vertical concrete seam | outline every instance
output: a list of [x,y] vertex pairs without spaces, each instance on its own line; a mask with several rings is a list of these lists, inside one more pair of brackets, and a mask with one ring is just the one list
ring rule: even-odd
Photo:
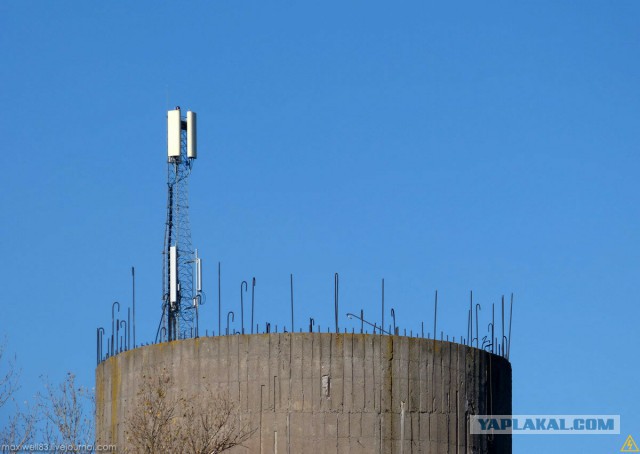
[[379,402],[378,417],[378,454],[382,454],[382,425],[383,403],[384,381],[383,357],[382,353],[383,349],[382,332],[378,338],[379,350],[378,366],[380,370]]
[[349,359],[351,363],[350,369],[351,373],[351,388],[350,386],[351,391],[349,411],[352,412],[354,407],[354,361],[353,363],[354,354],[353,356],[354,350],[354,335],[351,335],[351,353]]
[[367,379],[367,372],[366,368],[367,360],[366,362],[367,354],[367,345],[366,338],[361,337],[362,341],[362,359],[361,363],[362,369],[363,384],[362,395],[362,407],[361,409],[363,413],[366,409],[366,401]]
[[[412,369],[411,366],[411,338],[405,338],[405,342],[407,346],[406,350],[407,354],[406,362],[408,367],[406,369],[407,373],[406,400],[406,408],[411,414],[411,382],[410,378]],[[403,446],[405,439],[405,432],[403,429],[402,434],[402,440]],[[411,443],[413,439],[410,437]]]
[[339,442],[339,414],[337,413],[335,414],[336,434],[336,438],[335,442],[336,454],[338,454]]
[[271,379],[273,372],[271,367],[272,359],[272,335],[267,335],[268,343],[268,353],[267,374],[266,381],[268,390],[267,397],[269,404],[272,402],[272,398],[271,394],[272,392]]
[[451,416],[452,386],[451,382],[452,374],[452,359],[453,343],[448,343],[448,373],[449,377],[447,385],[448,385],[447,400],[447,437],[448,445],[447,452],[450,452],[451,442],[452,442],[451,431]]
[[417,435],[419,442],[418,447],[420,453],[422,449],[421,435],[422,415],[422,392],[423,388],[422,373],[423,369],[422,358],[422,347],[421,343],[418,343],[418,384],[419,382],[418,391],[418,413],[417,411],[418,425]]
[[459,416],[459,351],[458,344],[455,344],[455,352],[456,366],[455,375],[455,399],[454,403],[456,408],[455,411],[455,453],[459,454],[459,427],[460,423]]
[[333,334],[330,336],[329,349],[329,362],[328,360],[329,368],[329,398],[328,405],[330,410],[334,408],[333,407],[330,390],[333,371],[332,365],[333,351],[332,352],[334,341],[334,336],[340,335],[338,334]]
[[304,377],[304,343],[305,342],[301,341],[300,356],[300,373],[302,400],[302,411],[304,414],[305,406],[305,398]]
[[292,366],[293,344],[293,333],[288,336],[289,342],[289,354],[288,387],[287,414],[287,454],[290,454],[290,416],[291,412],[292,392]]
[[311,381],[312,383],[310,392],[311,398],[311,414],[315,414],[314,398],[315,392],[314,393],[316,379],[315,374],[314,352],[315,348],[315,336],[311,333]]

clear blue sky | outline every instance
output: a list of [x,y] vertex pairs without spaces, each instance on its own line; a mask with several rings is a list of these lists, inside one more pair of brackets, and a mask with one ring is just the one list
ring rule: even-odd
[[468,292],[473,289],[486,318],[490,304],[511,291],[515,293],[512,357],[514,414],[621,414],[621,436],[516,436],[514,453],[617,452],[628,434],[640,441],[638,358],[640,243],[639,233],[640,1],[632,1],[438,2],[231,2],[41,2],[0,2],[0,132],[3,161],[0,284],[2,290],[0,332],[23,368],[23,397],[39,390],[41,373],[60,381],[70,369],[84,384],[93,385],[96,327],[109,325],[111,301],[130,302],[130,266],[137,267],[138,340],[152,341],[160,317],[161,261],[166,199],[166,110],[177,105],[199,112],[199,156],[191,180],[191,221],[194,244],[205,259],[205,288],[209,300],[202,313],[204,328],[217,328],[216,262],[223,265],[223,311],[238,310],[240,281],[257,277],[256,314],[261,321],[288,324],[288,278],[296,275],[297,326],[305,326],[310,315],[324,328],[333,321],[333,272],[341,275],[341,312],[365,310],[365,316],[378,321],[380,278],[386,278],[387,306],[396,308],[399,326],[415,330],[432,323],[433,291],[440,290],[440,326],[456,337],[466,332]]

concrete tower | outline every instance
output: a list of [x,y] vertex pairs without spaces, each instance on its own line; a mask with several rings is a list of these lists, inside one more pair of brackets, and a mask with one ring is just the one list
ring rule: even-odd
[[[145,378],[166,374],[171,380],[165,391],[168,396],[201,396],[204,389],[212,389],[234,403],[241,419],[255,431],[243,445],[232,448],[229,453],[364,453],[494,453],[507,454],[511,452],[511,435],[482,436],[469,434],[469,420],[472,415],[511,415],[511,369],[503,344],[501,356],[474,345],[399,335],[374,328],[374,334],[340,333],[338,327],[338,287],[336,274],[336,333],[305,332],[294,333],[234,334],[198,337],[197,314],[201,285],[199,260],[190,245],[188,223],[178,224],[177,216],[188,208],[182,187],[195,156],[195,115],[190,112],[184,121],[177,109],[169,113],[169,198],[165,256],[162,334],[156,336],[156,344],[130,349],[114,349],[112,332],[111,348],[105,358],[102,353],[103,328],[98,329],[98,364],[96,371],[96,443],[117,445],[120,453],[126,449],[125,423],[136,408],[139,390]],[[473,340],[471,309],[469,316],[469,338]],[[197,282],[193,285],[192,267],[196,263]]]
[[469,417],[475,414],[511,415],[511,365],[505,358],[476,348],[450,342],[408,337],[366,334],[285,333],[276,334],[233,335],[181,340],[142,347],[116,355],[99,364],[96,371],[97,427],[97,443],[125,445],[123,422],[135,403],[135,395],[143,376],[165,370],[173,379],[171,393],[188,391],[195,394],[206,385],[226,394],[237,403],[242,415],[256,431],[244,446],[231,449],[230,453],[511,453],[511,436],[501,435],[492,437],[469,434]]

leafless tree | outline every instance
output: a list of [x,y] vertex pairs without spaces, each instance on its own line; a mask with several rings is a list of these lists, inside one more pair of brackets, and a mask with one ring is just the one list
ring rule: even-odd
[[0,344],[0,408],[3,408],[5,404],[9,401],[18,388],[17,382],[19,373],[16,369],[15,364],[15,358],[6,362],[5,355],[5,348],[4,344]]
[[22,408],[13,401],[15,406],[12,414],[9,418],[6,425],[0,434],[0,452],[12,454],[22,452],[25,445],[32,441],[36,431],[37,417],[37,412],[27,405]]
[[44,435],[49,445],[64,445],[78,451],[84,446],[92,446],[94,439],[94,413],[95,404],[93,392],[87,388],[75,384],[75,375],[69,372],[64,381],[56,386],[51,385],[48,381],[45,381],[45,394],[40,395],[39,402],[40,410],[45,423],[44,428]]
[[194,454],[206,454],[219,453],[241,444],[249,438],[255,431],[250,429],[249,425],[243,422],[240,418],[235,405],[225,396],[213,393],[210,389],[205,389],[202,396],[192,396],[188,402],[182,420],[182,430],[184,441],[185,453]]
[[236,406],[225,396],[215,394],[208,389],[198,395],[188,395],[176,396],[171,392],[172,380],[166,373],[161,373],[156,378],[146,377],[137,394],[138,401],[132,413],[125,423],[125,434],[127,445],[127,452],[134,454],[150,454],[160,452],[170,452],[178,454],[209,454],[220,453],[244,442],[255,432],[240,419]]
[[[16,453],[21,451],[25,444],[29,443],[33,438],[36,429],[36,425],[38,417],[36,412],[25,402],[22,407],[16,402],[15,395],[19,388],[19,380],[20,372],[17,368],[15,362],[15,358],[8,361],[6,359],[4,343],[0,345],[0,408],[3,414],[10,414],[4,426],[0,430],[0,452],[5,453]],[[13,406],[13,411],[7,411],[9,406]]]
[[176,422],[176,411],[179,399],[169,397],[166,393],[171,381],[164,373],[154,379],[150,377],[144,377],[144,381],[137,393],[137,403],[133,413],[126,422],[125,438],[127,443],[126,452],[141,454],[153,454],[159,452],[172,452],[172,447],[178,444],[180,435],[179,428]]

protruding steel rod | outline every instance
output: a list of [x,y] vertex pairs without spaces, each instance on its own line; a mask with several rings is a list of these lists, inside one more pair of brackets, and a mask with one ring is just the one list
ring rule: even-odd
[[338,273],[335,273],[334,278],[334,305],[335,323],[335,327],[336,333],[339,333],[338,318],[339,296],[339,277]]
[[127,338],[126,349],[128,350],[130,349],[131,335],[131,316],[130,318],[131,312],[131,308],[127,308],[127,325],[126,323],[127,331]]
[[227,315],[227,321],[226,334],[229,335],[229,327],[230,325],[229,320],[230,315],[231,317],[231,321],[234,321],[234,313],[233,311],[229,311]]
[[[471,310],[469,310],[468,313],[468,330],[467,335],[468,337],[470,333],[471,321]],[[461,342],[464,343],[464,342],[465,341]],[[462,339],[464,339],[463,337]]]
[[119,302],[115,301],[112,305],[112,326],[111,347],[111,356],[115,355],[114,354],[114,335],[115,331],[114,327],[115,309],[114,311],[116,304],[118,307],[118,313],[120,310],[120,306]]
[[294,321],[294,299],[293,278],[293,274],[290,274],[290,287],[291,307],[291,332],[293,333],[295,332]]
[[382,329],[382,327],[379,327],[375,324],[373,324],[367,321],[363,318],[356,315],[352,313],[347,313],[346,316],[351,319],[352,318],[358,319],[359,320],[363,323],[373,327],[374,331],[374,333],[376,329],[382,333],[387,334],[392,334]]
[[104,339],[106,333],[104,328],[102,327],[101,326],[99,330],[100,332],[100,356],[102,359],[103,355]]
[[243,323],[244,318],[243,301],[243,285],[244,287],[244,291],[246,292],[248,288],[248,284],[246,281],[242,281],[241,284],[240,293],[241,313],[241,334],[244,334],[244,321]]
[[502,295],[501,303],[502,313],[501,319],[502,321],[501,326],[502,324],[502,333],[501,346],[501,350],[504,356],[505,346],[504,342],[505,334],[505,330],[504,309],[504,295]]
[[478,318],[478,309],[482,310],[481,309],[481,305],[478,303],[477,302],[475,306],[476,324],[476,338],[475,336],[476,344],[476,348],[479,348],[479,337]]
[[509,318],[510,316],[509,323],[508,346],[507,351],[507,358],[508,360],[510,356],[511,336],[512,318],[513,298],[513,292],[511,295],[511,300]]
[[115,354],[119,353],[119,334],[120,320],[118,319],[116,319],[115,328],[116,328],[115,341]]
[[[120,337],[119,335],[119,341],[120,345],[119,348],[119,352],[121,353],[126,350],[124,350],[124,345],[122,344],[126,344],[126,331],[123,331],[123,333]],[[120,322],[124,322],[124,320],[123,320]]]
[[102,358],[103,337],[105,332],[104,328],[100,327],[98,328],[97,329],[97,364],[99,364]]
[[395,311],[392,307],[390,312],[393,320],[393,335],[397,335],[396,320]]
[[254,300],[255,294],[256,279],[254,276],[252,279],[252,299],[251,318],[251,334],[253,334],[254,314],[254,306],[255,298]]
[[127,334],[128,325],[126,321],[125,320],[121,320],[120,322],[120,326],[123,327],[123,335],[122,335],[124,342],[121,342],[120,351],[123,351],[123,345],[121,344],[124,344],[124,350],[127,350],[128,337]]
[[469,315],[470,319],[469,326],[469,335],[468,337],[469,341],[469,345],[471,345],[473,337],[473,291],[470,291],[470,304]]
[[199,336],[199,308],[202,296],[199,292],[194,298],[195,318],[196,318],[195,337],[198,338]]
[[491,334],[492,338],[491,341],[491,345],[492,347],[491,352],[494,353],[495,333],[495,303],[492,303],[492,315],[491,330]]
[[485,351],[490,344],[487,338],[487,336],[483,336],[483,340],[482,347],[483,351],[484,349]]
[[315,321],[314,318],[310,318],[309,321],[309,332],[312,333],[313,331],[313,326],[315,325]]

